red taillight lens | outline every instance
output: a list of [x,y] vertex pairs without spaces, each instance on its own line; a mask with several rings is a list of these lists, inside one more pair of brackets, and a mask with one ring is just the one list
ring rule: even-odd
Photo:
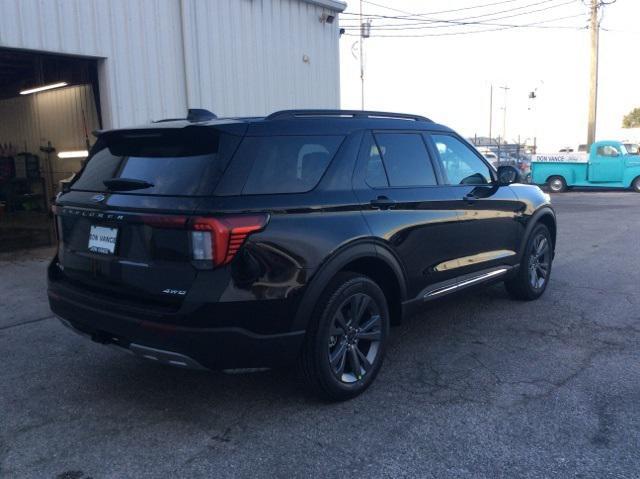
[[252,215],[217,217],[196,217],[191,224],[192,233],[191,233],[193,257],[197,260],[211,260],[217,265],[228,264],[233,258],[250,234],[261,230],[267,225],[268,215]]

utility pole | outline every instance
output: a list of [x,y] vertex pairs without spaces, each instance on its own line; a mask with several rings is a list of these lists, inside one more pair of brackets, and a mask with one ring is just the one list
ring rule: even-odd
[[505,85],[505,86],[498,87],[504,91],[504,104],[502,110],[503,108],[503,128],[502,135],[503,141],[507,142],[506,141],[506,128],[507,106],[507,93],[510,88],[509,87]]
[[493,106],[493,84],[491,84],[490,87],[490,100],[489,121],[489,146],[491,145],[492,137],[492,126]]
[[359,49],[360,65],[361,93],[361,109],[365,110],[365,67],[364,44],[364,40],[370,37],[371,27],[371,20],[364,21],[362,8],[363,0],[360,0],[360,10],[359,14],[360,24]]
[[617,0],[591,0],[590,6],[590,69],[588,125],[587,148],[595,141],[596,133],[597,109],[598,77],[599,47],[599,38],[600,22],[602,17],[598,19],[598,10],[602,7],[615,3]]
[[599,33],[598,9],[600,5],[600,0],[591,0],[590,25],[590,75],[589,98],[588,123],[587,150],[595,140],[596,132],[597,100],[598,78]]

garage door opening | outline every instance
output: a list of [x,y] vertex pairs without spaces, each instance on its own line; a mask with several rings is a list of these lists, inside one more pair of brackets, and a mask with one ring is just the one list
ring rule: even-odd
[[50,207],[62,181],[78,171],[93,140],[90,132],[101,127],[96,59],[91,59],[7,49],[0,49],[0,252],[53,244],[55,236]]

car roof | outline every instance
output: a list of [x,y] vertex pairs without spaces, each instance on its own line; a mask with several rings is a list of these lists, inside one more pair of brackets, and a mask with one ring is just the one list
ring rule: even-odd
[[[395,113],[352,110],[283,110],[264,117],[244,117],[214,118],[198,121],[183,119],[162,120],[148,124],[112,130],[107,133],[163,129],[168,130],[195,127],[208,127],[225,130],[231,133],[245,133],[251,136],[267,136],[283,134],[296,135],[296,134],[341,135],[364,129],[397,130],[426,130],[448,132],[452,130],[429,119],[421,116]],[[99,136],[108,131],[95,131],[94,135]]]

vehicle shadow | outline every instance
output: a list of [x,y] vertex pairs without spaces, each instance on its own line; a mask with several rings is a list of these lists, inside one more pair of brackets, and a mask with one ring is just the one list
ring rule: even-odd
[[550,192],[548,188],[544,187],[543,190],[549,193],[554,197],[560,197],[572,193],[603,193],[618,194],[623,193],[633,195],[631,194],[638,194],[628,188],[608,188],[586,187],[570,187],[567,191],[560,193],[556,193]]
[[[461,388],[460,368],[465,370],[466,390],[475,388],[470,375],[483,367],[469,355],[485,344],[484,338],[496,334],[496,319],[493,313],[518,314],[508,310],[519,303],[511,302],[501,285],[491,287],[441,299],[425,306],[422,311],[404,320],[402,324],[392,328],[386,361],[380,374],[373,386],[364,395],[367,399],[391,393],[395,395],[412,390],[428,395],[442,389]],[[297,406],[328,405],[305,392],[298,379],[294,365],[289,369],[277,369],[257,372],[234,374],[219,372],[186,370],[160,365],[123,355],[109,355],[109,359],[96,363],[97,370],[87,371],[82,380],[93,383],[89,389],[95,389],[112,400],[127,402],[130,407],[198,416],[216,410],[236,409],[239,405],[261,404]],[[484,371],[480,380],[495,383],[494,379]],[[418,378],[419,369],[427,376]],[[481,394],[476,396],[476,400],[484,400]],[[451,381],[447,384],[447,373]]]

